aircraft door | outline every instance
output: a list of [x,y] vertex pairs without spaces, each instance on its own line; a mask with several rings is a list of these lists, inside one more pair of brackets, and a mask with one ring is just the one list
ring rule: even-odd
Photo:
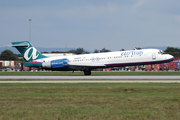
[[156,54],[154,52],[152,55],[152,59],[155,60],[156,58]]

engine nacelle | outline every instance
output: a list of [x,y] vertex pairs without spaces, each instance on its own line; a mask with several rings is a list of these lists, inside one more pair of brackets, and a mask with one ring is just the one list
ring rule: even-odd
[[57,59],[59,60],[54,60],[46,62],[43,62],[42,65],[43,68],[57,68],[66,67],[68,63],[67,64],[68,60],[66,59]]

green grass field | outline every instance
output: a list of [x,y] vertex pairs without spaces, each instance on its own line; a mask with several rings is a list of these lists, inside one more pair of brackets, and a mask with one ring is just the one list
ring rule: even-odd
[[[46,84],[48,83],[40,84],[14,84],[0,83],[0,120],[73,120],[78,120],[82,119],[89,120],[112,120],[116,119],[123,120],[145,120],[149,119],[154,120],[180,120],[180,87],[178,83],[173,83],[169,84],[165,83],[104,83],[80,83],[58,84]],[[127,92],[123,89],[133,89],[133,92]]]
[[[127,71],[123,72],[125,71],[121,72],[123,71],[107,72],[102,72],[102,71],[100,72],[92,71],[92,75],[180,75],[180,72],[178,71],[147,71],[149,72],[145,71],[139,71],[141,72],[133,71]],[[0,72],[0,75],[60,75],[58,76],[65,75],[79,75],[81,76],[85,74],[83,72],[75,71],[74,73],[70,72],[65,72],[59,71],[57,72]]]

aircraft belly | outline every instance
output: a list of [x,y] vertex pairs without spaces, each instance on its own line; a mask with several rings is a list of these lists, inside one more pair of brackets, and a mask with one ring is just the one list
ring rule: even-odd
[[67,65],[74,66],[84,66],[88,67],[97,66],[106,66],[103,64],[69,64]]

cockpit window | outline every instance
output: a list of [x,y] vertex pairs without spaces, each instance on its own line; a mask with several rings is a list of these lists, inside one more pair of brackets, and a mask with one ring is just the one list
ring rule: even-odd
[[165,53],[161,50],[159,50],[158,54],[163,54]]

